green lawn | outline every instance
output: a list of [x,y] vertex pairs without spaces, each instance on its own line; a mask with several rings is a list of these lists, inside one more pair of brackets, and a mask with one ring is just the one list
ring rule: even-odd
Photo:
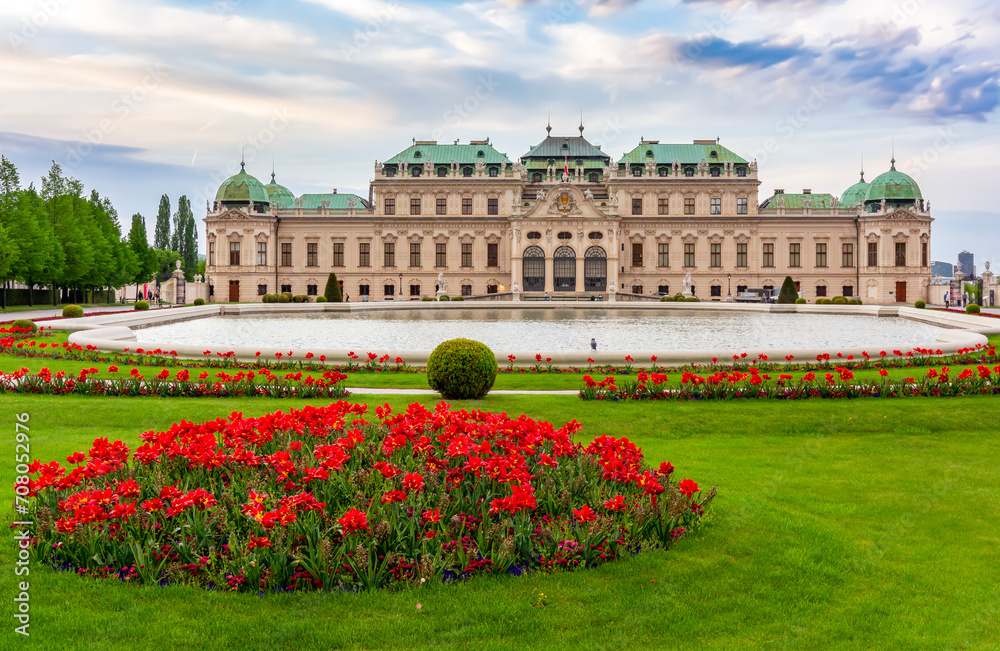
[[[180,588],[131,588],[33,567],[31,577],[32,638],[16,642],[39,648],[402,648],[987,649],[1000,647],[1000,514],[1000,419],[994,398],[677,403],[585,403],[571,396],[491,396],[467,406],[543,418],[559,424],[574,417],[584,425],[581,440],[604,433],[629,437],[642,446],[650,463],[671,460],[681,476],[720,488],[707,528],[667,553],[649,552],[590,571],[431,586],[395,593],[280,595],[261,598]],[[288,399],[186,400],[3,396],[8,432],[13,432],[13,413],[29,412],[34,458],[63,458],[100,435],[134,444],[139,433],[185,419],[200,421],[239,411],[251,416],[304,403]],[[12,543],[0,547],[4,594],[13,595]],[[369,403],[403,406],[413,398],[368,396]],[[13,484],[11,462],[3,464],[0,481]],[[546,595],[546,608],[533,607],[539,592]]]

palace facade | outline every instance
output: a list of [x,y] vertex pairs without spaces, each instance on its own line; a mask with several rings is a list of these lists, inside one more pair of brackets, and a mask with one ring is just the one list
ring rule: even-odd
[[790,275],[809,302],[825,297],[859,297],[867,303],[911,302],[929,298],[931,211],[914,179],[892,167],[868,183],[863,178],[838,197],[806,189],[796,194],[779,189],[760,201],[758,166],[712,140],[695,140],[690,144],[665,144],[648,139],[616,160],[586,140],[582,125],[578,136],[548,136],[513,161],[486,140],[449,144],[419,140],[386,161],[377,162],[368,198],[339,193],[295,195],[272,178],[266,186],[244,170],[223,182],[205,218],[208,251],[206,273],[210,302],[260,301],[264,294],[288,291],[313,297],[323,293],[329,273],[334,272],[351,301],[412,300],[435,295],[440,274],[449,295],[503,299],[514,290],[523,298],[616,296],[620,299],[679,292],[688,273],[693,293],[703,300],[725,301],[748,288],[778,287]]

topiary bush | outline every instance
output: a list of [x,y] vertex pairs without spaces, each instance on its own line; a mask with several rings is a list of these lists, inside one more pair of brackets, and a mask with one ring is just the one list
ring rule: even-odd
[[695,296],[691,296],[684,299],[687,302],[700,302],[699,298]]
[[277,302],[282,303],[288,303],[292,302],[293,298],[292,294],[289,292],[284,292],[277,295]]
[[82,317],[84,313],[82,307],[75,304],[64,306],[62,314],[63,317],[72,318],[77,318]]
[[659,300],[662,302],[675,302],[675,298],[671,296],[664,296]]
[[38,327],[32,320],[26,319],[17,319],[12,323],[12,327],[24,329],[28,329],[33,334],[38,331]]
[[449,301],[451,300],[449,296],[447,295],[442,295],[438,297],[439,302],[440,301]]
[[149,302],[141,300],[135,302],[134,306],[134,310],[144,311],[149,309]]
[[979,305],[974,303],[969,303],[966,307],[966,313],[971,314],[978,314],[982,311]]
[[850,299],[847,304],[856,305],[862,305],[862,301],[859,299],[853,298],[855,299]]
[[328,300],[325,296],[321,295],[316,297],[315,302],[318,303],[323,303],[328,302]]
[[808,301],[804,298],[800,298],[802,297],[795,299],[795,304],[806,304],[807,302]]
[[310,298],[306,295],[296,295],[294,296],[293,297],[293,302],[296,303],[308,303]]
[[324,293],[325,298],[330,302],[343,302],[343,295],[337,278],[335,273],[330,273],[326,285]]
[[783,282],[776,301],[779,304],[793,304],[798,297],[798,291],[796,290],[794,282],[790,276],[786,276]]
[[845,297],[841,296],[837,296],[832,299],[832,303],[835,304],[841,305],[843,304],[847,304],[847,300]]
[[430,296],[423,296],[421,300],[426,302],[429,301],[435,301],[436,299]]
[[442,394],[445,399],[477,399],[486,395],[493,386],[497,371],[497,363],[495,355],[489,347],[477,341],[460,338],[446,341],[437,346],[428,359],[426,369],[429,386]]
[[926,305],[925,301],[921,300],[917,300],[914,304],[914,307],[918,309],[925,309]]
[[450,299],[452,301],[464,301],[464,297],[460,296],[457,296]]
[[193,305],[197,306],[201,306],[206,304],[204,299],[199,297],[200,298],[196,298],[193,302]]
[[831,303],[833,302],[828,298],[820,298],[816,299],[815,304],[820,305],[832,304]]
[[679,293],[674,296],[675,301],[681,301],[685,300],[685,298],[684,294],[680,293]]

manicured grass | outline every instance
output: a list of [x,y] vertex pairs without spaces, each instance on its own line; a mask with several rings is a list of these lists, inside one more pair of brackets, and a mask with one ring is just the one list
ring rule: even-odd
[[[139,589],[31,568],[32,638],[18,641],[42,648],[495,648],[888,649],[995,648],[1000,640],[1000,573],[997,505],[1000,500],[1000,420],[994,398],[692,403],[584,403],[571,396],[490,396],[482,401],[455,404],[541,418],[559,424],[574,417],[584,425],[581,440],[605,433],[631,438],[644,449],[650,463],[672,460],[680,475],[720,488],[709,524],[697,537],[685,540],[668,553],[650,552],[591,571],[431,586],[394,593],[277,595],[260,598],[174,587]],[[303,404],[289,399],[188,400],[5,396],[6,430],[13,432],[13,413],[29,412],[34,458],[62,458],[102,435],[134,444],[139,433],[185,419],[201,421],[239,411],[250,416]],[[0,548],[4,594],[13,594],[10,541]],[[434,403],[433,399],[367,396],[369,404]],[[3,463],[0,481],[12,485],[12,463]],[[533,607],[540,592],[547,596],[546,608]]]
[[[77,303],[60,303],[55,306],[43,303],[37,303],[33,306],[23,305],[13,306],[9,305],[6,309],[0,310],[0,315],[5,314],[15,314],[20,312],[42,310],[48,310],[55,309],[60,310],[66,306]],[[83,307],[87,308],[94,307],[120,306],[122,303],[79,303]]]

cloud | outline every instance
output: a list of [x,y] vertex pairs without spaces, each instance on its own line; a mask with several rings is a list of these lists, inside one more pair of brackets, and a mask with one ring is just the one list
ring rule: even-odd
[[818,54],[800,44],[774,45],[761,41],[746,41],[737,43],[716,37],[705,39],[697,39],[685,41],[678,44],[678,53],[694,63],[711,66],[744,67],[763,69],[793,60],[806,61],[817,58]]

